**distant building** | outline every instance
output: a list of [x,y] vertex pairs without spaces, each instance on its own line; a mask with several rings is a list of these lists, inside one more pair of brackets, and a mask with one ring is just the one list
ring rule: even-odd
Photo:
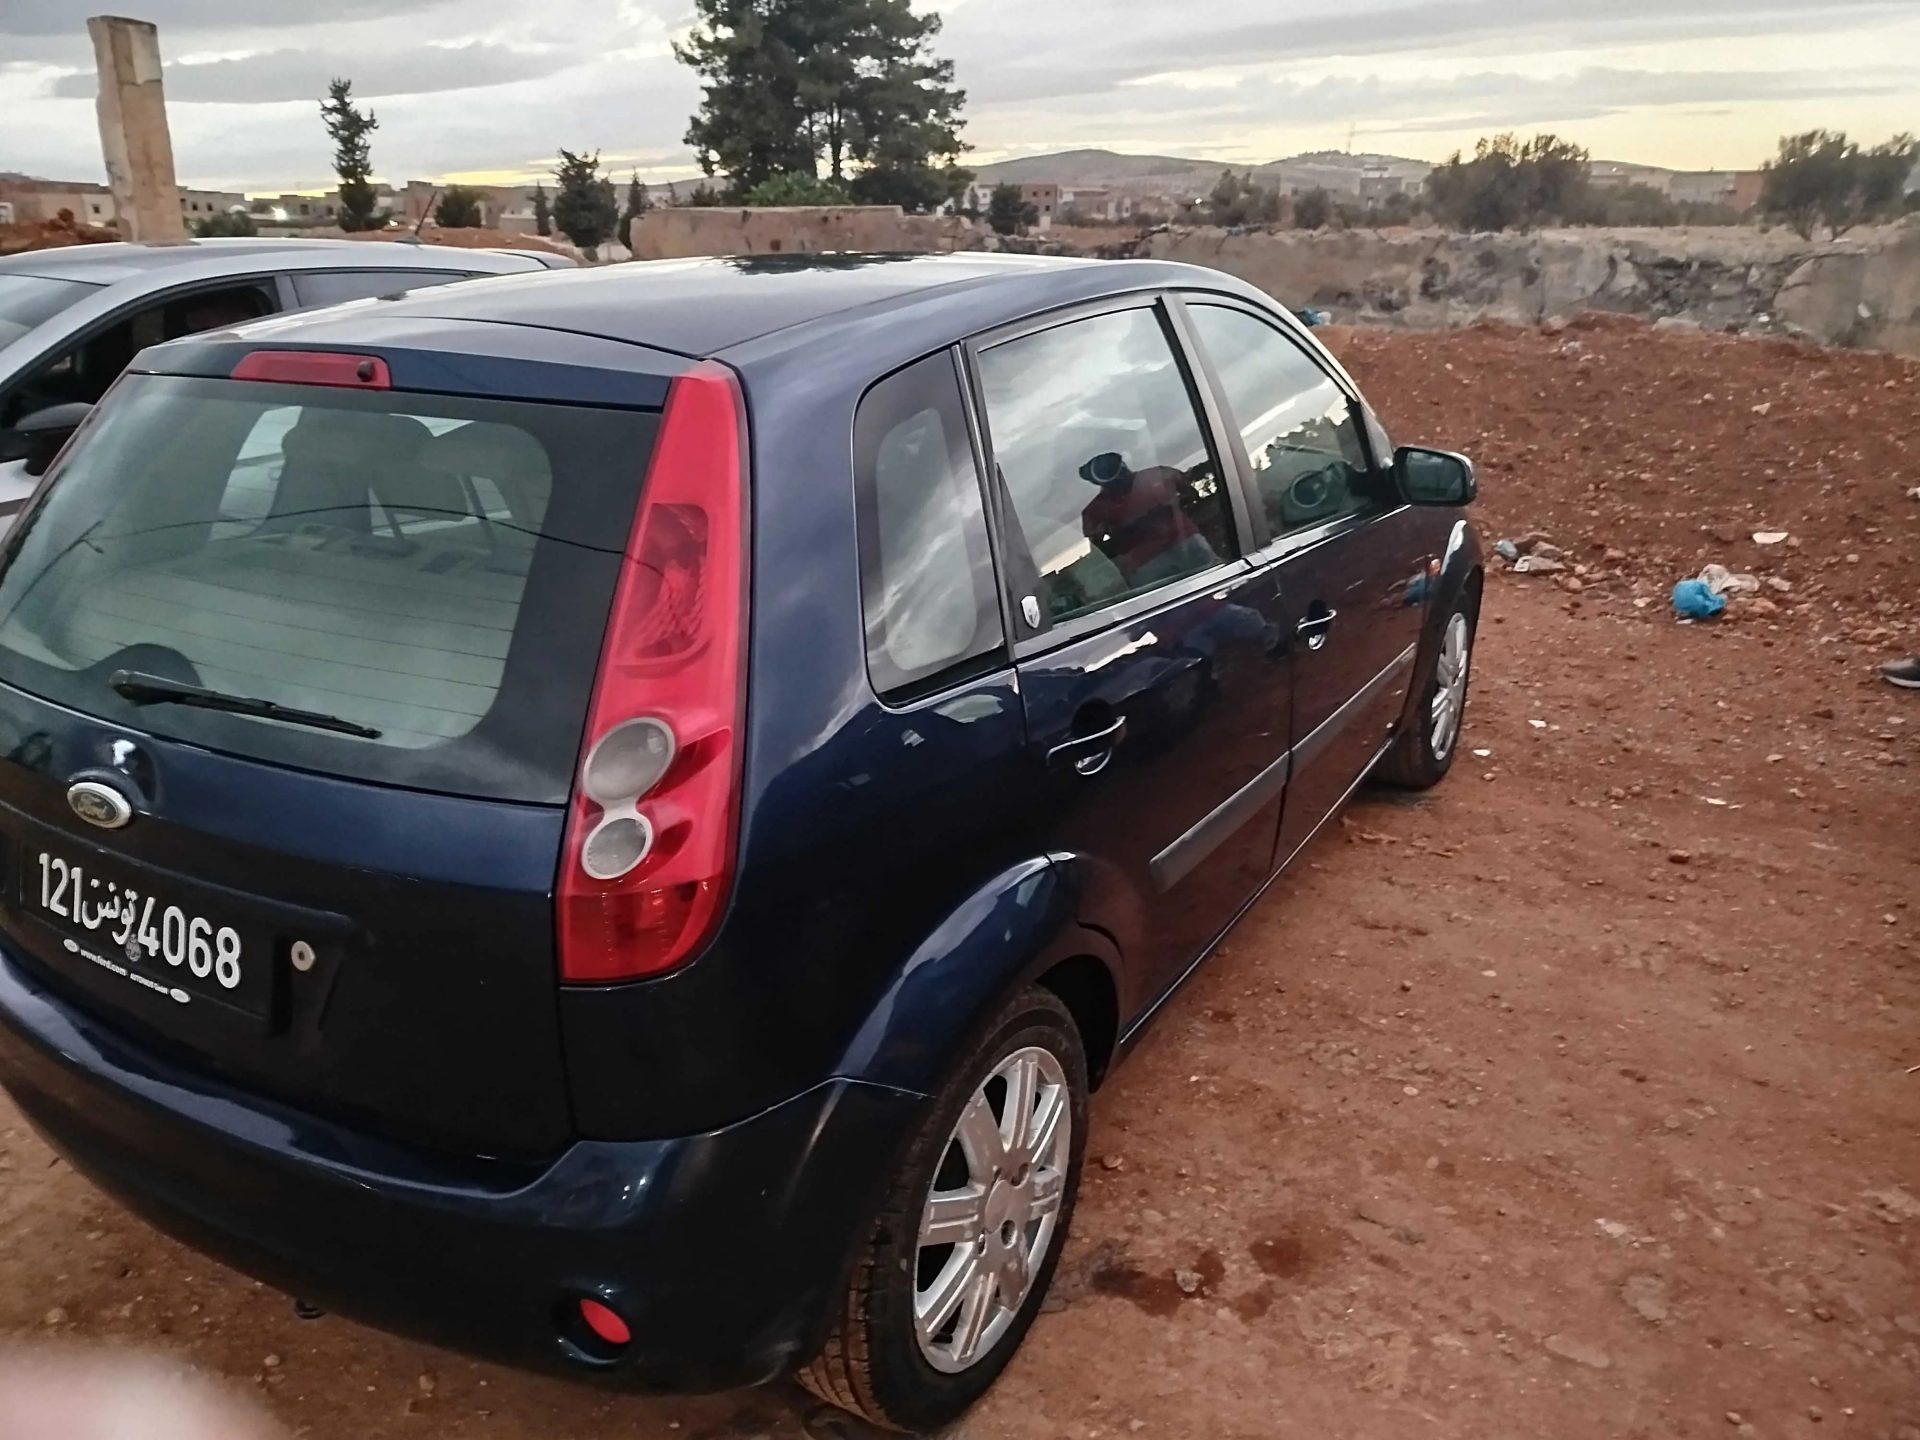
[[1370,165],[1362,168],[1359,180],[1358,197],[1363,204],[1374,204],[1394,196],[1407,194],[1418,187],[1419,182],[1409,175],[1402,173],[1395,173],[1385,165]]
[[1598,162],[1589,165],[1589,182],[1596,189],[1618,188],[1631,184],[1645,185],[1663,194],[1669,194],[1675,172],[1658,167],[1610,162]]
[[[534,186],[467,185],[460,187],[476,194],[481,227],[528,234],[535,233],[537,227],[533,205]],[[430,217],[433,209],[453,184],[421,181],[408,181],[396,212],[411,227]]]
[[1061,205],[1061,186],[1053,183],[1020,184],[1022,200],[1024,204],[1033,206],[1038,215],[1037,228],[1042,229],[1050,228]]
[[305,194],[288,192],[273,196],[256,196],[249,203],[249,209],[276,222],[297,227],[315,227],[332,225],[339,219],[340,205],[338,194]]
[[[62,210],[70,212],[76,221],[102,229],[116,223],[117,206],[109,186],[90,182],[48,181],[27,177],[0,178],[0,199],[6,200],[19,222],[47,222],[56,219]],[[245,195],[238,193],[180,188],[179,194],[182,216],[189,225],[248,206]]]
[[52,181],[28,177],[0,179],[0,198],[12,204],[18,223],[51,222],[65,209],[78,222],[98,227],[112,224],[118,212],[108,186],[96,183]]
[[1120,221],[1131,215],[1134,209],[1134,199],[1130,194],[1107,187],[1082,187],[1061,187],[1059,194],[1059,207],[1061,212],[1073,211],[1086,219],[1096,221]]
[[1726,202],[1737,212],[1745,214],[1757,209],[1763,197],[1766,175],[1764,169],[1734,171],[1734,181]]

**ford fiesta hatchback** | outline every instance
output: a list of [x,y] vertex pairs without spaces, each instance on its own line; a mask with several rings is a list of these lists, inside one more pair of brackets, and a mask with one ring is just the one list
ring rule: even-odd
[[26,1116],[83,1171],[167,1230],[310,1302],[469,1351],[648,1388],[722,1388],[794,1373],[821,1395],[895,1428],[938,1426],[988,1387],[1030,1328],[1067,1238],[1088,1130],[1087,1097],[1226,930],[1370,773],[1418,787],[1444,776],[1458,744],[1482,580],[1468,463],[1444,452],[1394,448],[1344,372],[1301,326],[1246,284],[1187,266],[961,256],[671,263],[481,281],[187,338],[144,351],[53,466],[0,551],[0,1076]]

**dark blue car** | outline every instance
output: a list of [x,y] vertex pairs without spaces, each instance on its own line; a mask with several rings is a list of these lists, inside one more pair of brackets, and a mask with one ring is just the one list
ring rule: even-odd
[[1470,465],[1445,452],[1394,448],[1347,376],[1296,320],[1240,281],[1182,265],[953,256],[666,263],[478,282],[194,337],[144,351],[55,465],[0,552],[0,1076],[23,1112],[79,1168],[161,1226],[307,1301],[473,1352],[648,1388],[727,1388],[794,1372],[820,1395],[896,1428],[940,1425],[988,1387],[1029,1328],[1066,1240],[1087,1134],[1087,1097],[1209,949],[1370,773],[1413,787],[1436,783],[1456,753],[1482,581]]

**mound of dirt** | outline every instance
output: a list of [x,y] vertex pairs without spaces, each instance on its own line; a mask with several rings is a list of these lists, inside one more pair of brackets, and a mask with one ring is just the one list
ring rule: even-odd
[[76,221],[71,211],[62,210],[55,220],[29,222],[0,226],[0,256],[83,244],[112,242],[121,239],[117,231],[92,226]]
[[[1540,330],[1482,322],[1462,332],[1428,333],[1333,328],[1322,332],[1374,401],[1394,438],[1465,450],[1479,465],[1484,538],[1542,536],[1567,552],[1565,572],[1523,579],[1530,585],[1559,584],[1583,603],[1626,603],[1664,621],[1672,584],[1714,562],[1762,578],[1764,604],[1733,607],[1728,616],[1799,628],[1822,644],[1879,652],[1920,647],[1920,495],[1920,362],[1902,357],[1662,329],[1615,317]],[[1752,537],[1782,532],[1786,539],[1763,545]]]

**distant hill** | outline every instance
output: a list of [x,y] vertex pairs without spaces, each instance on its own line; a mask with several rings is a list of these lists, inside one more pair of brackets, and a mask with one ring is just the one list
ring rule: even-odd
[[1212,188],[1223,169],[1251,170],[1259,182],[1293,190],[1322,185],[1334,192],[1357,192],[1362,171],[1379,168],[1416,182],[1433,167],[1427,162],[1389,155],[1314,152],[1249,167],[1186,157],[1126,154],[1103,149],[1080,149],[1016,158],[972,167],[986,183],[1056,183],[1070,187],[1106,187],[1136,192],[1199,195]]
[[995,183],[1055,183],[1091,186],[1112,184],[1120,181],[1184,179],[1197,170],[1216,174],[1220,166],[1184,157],[1124,154],[1102,149],[1079,149],[1017,158],[973,167],[981,179]]

